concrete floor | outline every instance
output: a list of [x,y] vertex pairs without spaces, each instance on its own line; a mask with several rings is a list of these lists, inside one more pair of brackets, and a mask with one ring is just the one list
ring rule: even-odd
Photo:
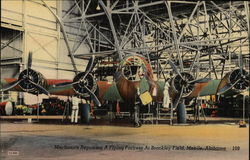
[[[85,125],[40,124],[36,123],[29,124],[25,122],[21,123],[2,122],[1,123],[1,155],[0,159],[19,159],[23,160],[36,159],[44,159],[48,160],[52,159],[89,160],[125,160],[129,159],[138,160],[167,160],[178,160],[182,159],[189,160],[231,160],[248,160],[249,151],[249,127],[245,128],[241,128],[236,124],[229,123],[227,124],[211,124],[189,125],[176,125],[172,126],[168,125],[144,125],[140,128],[134,128],[129,126]],[[211,150],[199,150],[199,148],[205,148],[209,146]]]

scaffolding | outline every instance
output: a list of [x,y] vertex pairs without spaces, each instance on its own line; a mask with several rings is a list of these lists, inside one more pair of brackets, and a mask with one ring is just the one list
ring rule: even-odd
[[[243,1],[232,2],[194,1],[165,1],[161,0],[155,1],[143,1],[145,0],[135,1],[130,0],[122,1],[117,0],[115,1],[106,0],[91,1],[83,0],[81,1],[75,1],[69,9],[62,12],[62,22],[64,25],[73,24],[77,24],[79,32],[76,36],[80,36],[83,38],[78,44],[87,43],[90,49],[90,53],[73,55],[76,58],[81,58],[86,59],[93,54],[102,58],[111,57],[115,60],[120,60],[124,55],[134,53],[141,54],[146,57],[151,64],[158,78],[163,78],[163,74],[166,75],[172,71],[166,60],[171,59],[183,70],[191,72],[197,77],[204,76],[218,79],[224,76],[225,72],[229,71],[238,66],[238,56],[241,52],[246,66],[250,62],[247,60],[249,57],[249,2]],[[84,34],[81,34],[81,30],[85,30]]]
[[[211,1],[169,1],[159,0],[155,1],[137,0],[127,0],[123,1],[119,0],[95,0],[97,1],[85,0],[63,1],[51,2],[42,0],[31,3],[45,7],[50,15],[55,17],[56,28],[53,28],[53,34],[48,33],[48,37],[54,34],[57,39],[63,38],[64,43],[59,45],[65,45],[67,52],[61,54],[68,54],[71,61],[72,71],[78,72],[76,60],[80,58],[86,60],[94,54],[101,59],[108,57],[114,60],[119,60],[126,54],[136,53],[145,56],[152,65],[157,78],[162,79],[164,74],[167,77],[172,70],[166,60],[172,59],[182,70],[192,72],[196,77],[205,76],[218,79],[224,76],[225,72],[229,71],[238,66],[239,53],[242,53],[245,67],[249,65],[249,37],[250,33],[249,28],[249,2],[245,1],[231,1],[227,2]],[[23,41],[22,48],[14,48],[10,45],[13,40],[21,35],[24,39],[32,36],[27,26],[31,25],[28,20],[33,17],[26,12],[25,4],[23,1],[23,13],[20,22],[7,21],[4,16],[1,23],[2,27],[7,27],[13,29],[18,30],[20,33],[1,44],[1,50],[5,52],[4,48],[18,49],[23,56],[19,56],[24,64],[27,50],[27,41]],[[40,47],[53,57],[54,54],[60,54],[59,50],[55,53],[46,50],[47,43],[43,44],[39,43]],[[8,60],[5,58],[1,58],[1,62],[5,65],[11,64],[13,60]],[[58,58],[57,66],[50,67],[49,69],[56,68],[60,70],[60,63]],[[80,47],[85,47],[88,52],[79,51]],[[49,21],[44,19],[44,23],[49,23]],[[8,11],[4,9],[4,13]]]
[[[88,60],[94,54],[99,61],[106,59],[117,61],[121,60],[125,55],[134,53],[143,55],[150,63],[157,79],[168,78],[173,72],[167,60],[172,60],[181,71],[186,71],[194,75],[195,79],[207,77],[217,79],[222,78],[228,71],[239,66],[240,54],[242,54],[244,67],[248,70],[249,62],[249,40],[250,32],[249,21],[250,17],[249,12],[249,1],[230,1],[226,2],[214,1],[173,1],[157,0],[153,1],[143,0],[94,0],[50,1],[40,0],[38,1],[24,1],[20,2],[23,8],[21,13],[12,11],[4,8],[2,13],[11,13],[21,18],[18,21],[10,20],[2,15],[1,28],[11,29],[13,34],[3,42],[1,42],[1,55],[8,53],[8,49],[14,50],[19,55],[12,59],[5,56],[1,56],[1,70],[6,66],[12,66],[12,70],[13,78],[23,68],[26,61],[28,50],[27,38],[40,47],[33,52],[35,53],[42,50],[50,58],[49,60],[40,58],[35,59],[36,67],[41,67],[37,64],[46,64],[46,70],[53,70],[56,74],[56,78],[60,78],[58,71],[60,70],[77,73],[80,65],[76,61]],[[39,6],[45,12],[47,17],[35,17],[27,8],[27,4]],[[50,38],[43,43],[36,39],[37,35]],[[18,39],[22,39],[22,43],[17,47],[12,44]],[[47,46],[54,42],[57,42],[52,50],[48,50]],[[69,58],[71,63],[62,61],[59,57]],[[39,30],[32,30],[30,27],[39,28]],[[36,20],[40,24],[35,24]],[[42,72],[47,74],[50,72]]]

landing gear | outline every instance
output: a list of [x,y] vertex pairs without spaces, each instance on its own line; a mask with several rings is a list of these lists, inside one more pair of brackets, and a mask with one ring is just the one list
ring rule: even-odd
[[82,106],[82,111],[81,118],[82,122],[86,124],[89,124],[90,120],[90,105],[88,104],[80,104],[82,105],[81,108]]

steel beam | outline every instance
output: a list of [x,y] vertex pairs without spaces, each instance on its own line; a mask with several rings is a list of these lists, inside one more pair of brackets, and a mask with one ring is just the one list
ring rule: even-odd
[[165,4],[167,7],[168,14],[169,16],[172,29],[174,38],[175,49],[176,49],[178,55],[178,59],[181,71],[182,72],[184,68],[183,69],[183,64],[181,54],[180,56],[181,52],[180,54],[179,43],[180,43],[178,39],[177,40],[176,29],[174,25],[173,18],[173,17],[171,9],[171,3],[169,2],[165,2]]
[[43,0],[41,0],[45,6],[46,7],[47,7],[52,14],[53,14],[60,25],[61,29],[62,32],[64,37],[67,49],[71,60],[72,64],[75,74],[79,73],[78,72],[78,70],[77,70],[73,54],[72,53],[69,43],[69,42],[66,32],[64,28],[64,26],[61,20],[53,11],[50,6],[48,6],[46,2]]
[[106,7],[102,0],[99,1],[99,2],[102,7],[104,10],[106,14],[109,21],[109,22],[111,29],[112,33],[115,43],[115,47],[119,56],[119,59],[122,60],[124,55],[125,54],[121,52],[120,49],[119,42],[117,36],[116,30],[114,24],[113,25],[112,14],[112,10],[108,4],[109,1],[106,2],[108,3]]

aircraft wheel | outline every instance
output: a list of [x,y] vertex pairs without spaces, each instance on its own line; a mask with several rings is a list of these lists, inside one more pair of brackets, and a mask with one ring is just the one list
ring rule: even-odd
[[185,123],[186,123],[187,119],[186,112],[186,108],[184,104],[183,103],[179,103],[181,104],[178,104],[177,113],[177,119],[178,123],[182,124]]
[[81,117],[82,115],[83,121],[83,123],[89,124],[90,120],[90,105],[88,104],[83,104],[82,107],[83,107],[82,110],[83,111]]

